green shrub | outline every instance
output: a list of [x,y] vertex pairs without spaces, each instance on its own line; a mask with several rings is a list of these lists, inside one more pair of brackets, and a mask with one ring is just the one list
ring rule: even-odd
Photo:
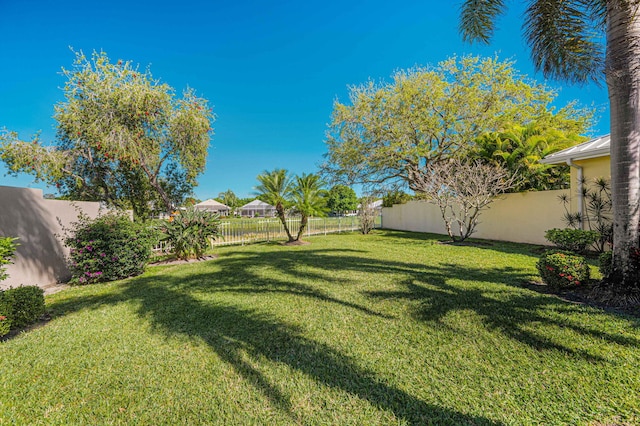
[[556,250],[552,250],[546,252],[540,259],[536,266],[543,280],[553,291],[557,291],[561,289],[573,287],[584,284],[589,278],[590,274],[589,267],[584,257],[567,251]]
[[392,207],[396,204],[405,204],[412,199],[412,196],[402,191],[396,190],[394,191],[390,191],[383,195],[383,207]]
[[0,291],[0,337],[4,336],[4,335],[8,334],[11,328],[11,306],[8,300],[2,297],[4,292]]
[[20,328],[34,323],[44,314],[45,310],[44,290],[36,286],[21,286],[16,288],[11,288],[2,292],[1,296],[7,303],[10,306],[9,317],[11,321],[11,329]]
[[172,253],[178,258],[182,259],[197,258],[202,257],[205,251],[211,247],[210,239],[219,236],[219,216],[210,212],[203,211],[190,207],[185,210],[176,212],[173,216],[162,225],[161,229],[164,234],[163,240],[168,242],[171,248]]
[[70,248],[69,266],[72,273],[72,283],[83,284],[110,281],[137,275],[143,272],[151,256],[152,232],[148,227],[131,221],[126,215],[110,213],[92,220],[84,216],[68,230],[65,240],[66,246]]
[[2,266],[12,263],[11,260],[14,254],[17,247],[16,242],[17,238],[7,237],[0,237],[0,281],[1,281],[7,278],[6,269]]
[[595,243],[599,237],[599,233],[595,231],[584,230],[580,229],[569,229],[571,228],[561,229],[556,228],[546,231],[545,238],[552,243],[561,249],[577,253],[584,253],[588,247]]
[[600,254],[599,259],[599,270],[603,277],[606,278],[610,276],[612,271],[613,251],[607,251]]

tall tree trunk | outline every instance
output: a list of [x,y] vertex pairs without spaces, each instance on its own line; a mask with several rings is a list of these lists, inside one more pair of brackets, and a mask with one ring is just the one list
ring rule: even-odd
[[626,293],[638,287],[633,261],[637,261],[634,255],[639,248],[640,242],[640,19],[639,13],[640,0],[609,0],[607,4],[607,40],[606,79],[609,92],[611,125],[611,177],[614,232],[613,238],[614,250],[613,259],[615,293]]

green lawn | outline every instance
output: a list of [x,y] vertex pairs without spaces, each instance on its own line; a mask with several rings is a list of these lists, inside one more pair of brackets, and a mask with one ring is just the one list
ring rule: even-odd
[[0,424],[328,424],[351,425],[394,424],[545,424],[639,424],[640,416],[640,320],[574,304],[522,287],[522,283],[537,280],[535,247],[512,244],[488,243],[476,246],[438,244],[438,236],[386,231],[370,235],[344,234],[309,238],[311,245],[291,247],[271,244],[219,248],[219,259],[195,264],[153,267],[140,277],[107,284],[73,288],[46,298],[52,321],[0,344]]

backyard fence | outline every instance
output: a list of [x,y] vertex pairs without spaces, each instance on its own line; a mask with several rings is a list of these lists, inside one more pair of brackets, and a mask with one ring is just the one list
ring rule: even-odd
[[[215,246],[246,244],[287,239],[286,233],[279,219],[275,218],[254,218],[250,219],[240,219],[222,220],[219,225],[220,236],[211,242]],[[309,218],[308,223],[303,235],[306,236],[358,231],[360,226],[358,217],[354,216],[344,217]],[[300,224],[300,218],[288,218],[286,221],[292,235],[296,234]],[[171,248],[166,242],[160,241],[153,248],[154,253],[159,254],[169,252]],[[375,220],[375,228],[380,228],[382,220],[379,214]]]

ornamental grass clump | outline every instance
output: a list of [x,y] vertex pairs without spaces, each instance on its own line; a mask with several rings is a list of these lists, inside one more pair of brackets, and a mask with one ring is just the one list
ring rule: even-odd
[[553,291],[579,286],[585,284],[588,280],[590,276],[590,272],[589,267],[584,257],[567,251],[552,250],[546,252],[540,259],[536,265],[544,283]]
[[85,216],[81,216],[79,222],[73,224],[72,229],[68,230],[65,240],[66,246],[70,248],[69,265],[72,275],[71,283],[84,284],[111,281],[141,274],[149,261],[151,255],[152,231],[142,224],[132,222],[127,215],[110,213],[92,220]]
[[161,227],[161,231],[164,235],[162,240],[167,242],[171,248],[171,252],[177,258],[186,260],[190,258],[201,258],[208,249],[212,247],[211,239],[219,237],[220,234],[219,229],[220,223],[218,215],[211,212],[199,210],[191,207],[184,210],[176,211]]

